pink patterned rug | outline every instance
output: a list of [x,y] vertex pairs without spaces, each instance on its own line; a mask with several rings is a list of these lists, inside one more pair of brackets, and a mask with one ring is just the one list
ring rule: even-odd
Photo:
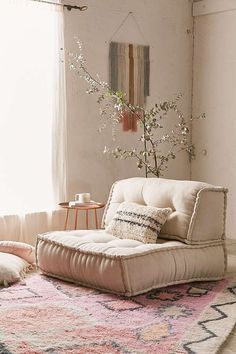
[[215,353],[230,333],[236,321],[236,279],[227,279],[222,281],[194,283],[168,287],[137,296],[129,299],[78,286],[36,274],[27,277],[25,284],[17,284],[11,287],[0,289],[0,354],[66,354],[80,354],[90,353],[113,354],[121,353],[125,354],[170,353]]

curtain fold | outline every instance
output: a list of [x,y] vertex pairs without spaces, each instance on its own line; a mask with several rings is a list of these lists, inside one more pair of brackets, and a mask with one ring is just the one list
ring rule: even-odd
[[0,60],[0,96],[2,102],[0,108],[0,240],[14,240],[34,244],[38,233],[63,228],[64,214],[62,210],[57,210],[57,203],[66,199],[66,118],[65,77],[63,55],[63,7],[23,0],[8,0],[1,3],[0,22],[0,39],[1,43]]
[[66,95],[65,74],[65,70],[64,31],[64,20],[62,7],[58,12],[56,21],[57,29],[56,47],[57,49],[57,60],[55,64],[55,75],[56,79],[55,83],[55,110],[53,118],[52,135],[52,149],[53,153],[52,158],[52,173],[53,183],[54,201],[56,204],[67,199],[67,132]]

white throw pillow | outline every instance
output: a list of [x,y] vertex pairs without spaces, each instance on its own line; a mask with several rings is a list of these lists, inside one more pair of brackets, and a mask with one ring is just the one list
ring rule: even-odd
[[119,238],[126,239],[132,239],[140,241],[144,243],[156,243],[159,234],[163,225],[167,219],[172,210],[171,208],[156,208],[156,207],[140,205],[135,203],[127,202],[122,202],[118,208],[113,218],[107,227],[106,231]]
[[35,248],[32,246],[28,244],[22,242],[12,241],[0,241],[0,252],[9,253],[13,254],[22,258],[28,262],[32,264],[35,263]]
[[23,279],[25,275],[25,273],[31,269],[32,269],[32,267],[28,262],[21,258],[15,255],[7,253],[0,252],[0,284],[6,286],[10,284]]

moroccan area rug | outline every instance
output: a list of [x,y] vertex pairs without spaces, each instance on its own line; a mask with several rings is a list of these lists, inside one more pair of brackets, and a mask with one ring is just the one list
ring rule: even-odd
[[226,279],[222,281],[193,283],[173,286],[151,291],[149,293],[129,298],[103,293],[99,291],[78,286],[43,276],[35,273],[27,278],[25,284],[16,284],[8,288],[0,288],[0,354],[66,354],[91,354],[95,353],[108,354],[122,353],[127,354],[133,353],[137,354],[162,353],[180,354],[187,353],[211,354],[216,352],[232,330],[236,321],[236,279]]

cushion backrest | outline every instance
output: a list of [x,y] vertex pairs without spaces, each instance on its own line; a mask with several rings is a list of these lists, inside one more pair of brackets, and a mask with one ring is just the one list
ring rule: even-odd
[[118,181],[112,186],[109,198],[103,216],[102,226],[106,227],[109,223],[114,215],[120,203],[127,201],[162,208],[170,207],[173,211],[168,218],[161,231],[160,237],[168,239],[173,239],[182,241],[189,244],[210,243],[224,238],[225,234],[226,195],[227,189],[210,185],[202,182],[173,180],[160,178],[147,178],[137,177]]

